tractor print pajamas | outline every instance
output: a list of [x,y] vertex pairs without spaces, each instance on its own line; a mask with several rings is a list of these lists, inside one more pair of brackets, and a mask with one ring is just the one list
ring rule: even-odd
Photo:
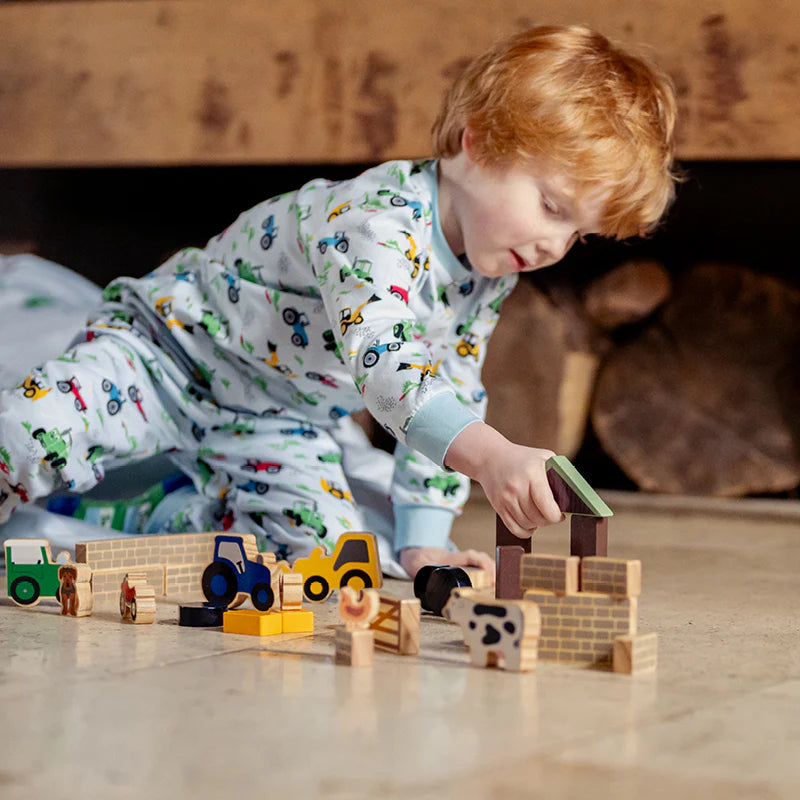
[[316,180],[291,193],[268,200],[247,211],[203,249],[184,249],[144,278],[118,278],[104,290],[104,302],[77,341],[62,356],[35,369],[16,387],[0,392],[0,519],[6,518],[16,504],[62,489],[84,492],[102,478],[106,466],[165,452],[191,477],[197,492],[164,523],[164,530],[231,530],[256,533],[263,547],[288,556],[304,555],[318,542],[330,550],[340,533],[365,529],[363,509],[355,502],[340,441],[350,413],[365,407],[397,441],[392,469],[384,482],[394,516],[393,553],[406,546],[447,546],[451,523],[468,496],[469,480],[442,467],[449,443],[467,425],[484,416],[486,399],[479,377],[487,342],[515,276],[491,279],[476,274],[449,251],[438,220],[436,162],[395,161],[380,165],[347,182]]

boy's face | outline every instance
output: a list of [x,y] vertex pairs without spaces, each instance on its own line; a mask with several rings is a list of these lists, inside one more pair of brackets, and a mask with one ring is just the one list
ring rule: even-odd
[[577,203],[574,190],[569,180],[562,175],[541,171],[539,175],[520,168],[480,166],[471,160],[467,152],[462,152],[457,158],[463,159],[463,177],[453,198],[452,214],[449,229],[445,231],[449,243],[457,254],[465,252],[474,270],[487,277],[494,278],[512,273],[532,271],[558,263],[579,238],[599,231],[607,192],[599,191],[585,195]]

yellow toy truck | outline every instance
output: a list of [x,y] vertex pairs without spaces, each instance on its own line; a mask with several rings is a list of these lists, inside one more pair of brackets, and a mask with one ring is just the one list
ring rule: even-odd
[[340,536],[332,553],[329,557],[322,546],[317,546],[309,556],[299,558],[294,562],[292,570],[303,574],[303,589],[305,597],[311,602],[321,602],[327,599],[333,590],[345,586],[350,586],[357,591],[364,588],[382,587],[382,574],[376,536],[371,533],[350,533]]

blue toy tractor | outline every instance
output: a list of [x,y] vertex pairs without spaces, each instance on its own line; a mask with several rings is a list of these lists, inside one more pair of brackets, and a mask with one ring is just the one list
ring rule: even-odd
[[217,535],[215,538],[214,561],[205,568],[202,577],[202,591],[209,604],[226,607],[231,605],[240,593],[249,595],[255,608],[261,611],[267,611],[273,606],[275,598],[271,583],[271,574],[269,568],[264,564],[248,560],[244,548],[242,538],[234,535]]

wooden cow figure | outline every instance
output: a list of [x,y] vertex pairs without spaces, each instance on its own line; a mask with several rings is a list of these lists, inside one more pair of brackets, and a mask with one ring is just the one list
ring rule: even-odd
[[467,645],[470,649],[472,664],[481,667],[496,666],[511,671],[529,671],[534,669],[536,664],[541,621],[538,605],[530,601],[509,601],[493,600],[476,594],[474,590],[464,589],[455,589],[443,611],[444,617],[460,624]]

